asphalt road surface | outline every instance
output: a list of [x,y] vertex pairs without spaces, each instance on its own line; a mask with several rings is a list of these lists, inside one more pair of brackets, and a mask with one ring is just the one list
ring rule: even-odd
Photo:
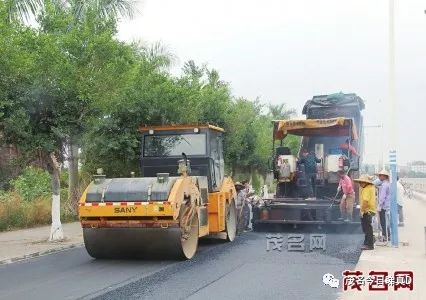
[[92,259],[82,247],[0,267],[0,299],[180,299],[336,299],[340,290],[323,285],[322,276],[326,273],[330,273],[340,279],[343,270],[353,268],[359,257],[363,236],[358,233],[326,233],[326,251],[320,249],[309,251],[309,239],[310,229],[304,229],[306,252],[287,252],[287,235],[300,232],[284,228],[283,232],[273,234],[282,234],[283,240],[282,251],[272,250],[274,244],[270,243],[270,251],[266,250],[267,241],[266,232],[250,232],[238,237],[232,244],[214,240],[207,240],[202,242],[196,257],[189,261],[98,260]]

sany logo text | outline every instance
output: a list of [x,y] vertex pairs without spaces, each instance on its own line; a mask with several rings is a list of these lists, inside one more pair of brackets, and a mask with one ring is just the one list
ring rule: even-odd
[[134,213],[137,209],[137,207],[116,207],[118,208],[114,208],[114,213]]

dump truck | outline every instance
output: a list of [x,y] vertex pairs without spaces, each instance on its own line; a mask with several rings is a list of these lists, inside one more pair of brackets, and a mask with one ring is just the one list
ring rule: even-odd
[[[306,119],[277,120],[273,122],[273,132],[272,169],[276,185],[276,190],[274,195],[265,199],[255,207],[253,221],[255,226],[262,224],[292,224],[296,226],[300,224],[340,224],[344,222],[340,219],[339,197],[336,192],[339,182],[338,172],[342,169],[350,178],[358,178],[363,150],[363,133],[361,112],[364,108],[364,101],[355,94],[339,94],[315,96],[305,104],[303,109]],[[310,195],[312,192],[310,178],[307,178],[304,166],[301,158],[304,151],[314,153],[318,160],[314,183],[314,195]],[[300,147],[298,153],[291,153],[290,148],[285,146],[285,138],[291,135],[300,137]],[[358,218],[354,217],[350,224],[359,224]],[[357,216],[359,209],[355,206],[353,216]],[[358,193],[356,193],[356,203],[358,203]]]
[[141,157],[140,161],[141,177],[117,178],[108,178],[103,174],[97,174],[84,192],[79,202],[79,216],[83,231],[84,244],[89,255],[95,258],[134,257],[161,257],[191,259],[197,251],[199,238],[208,236],[232,241],[236,238],[237,216],[235,205],[236,192],[233,180],[225,175],[223,149],[223,129],[209,124],[195,125],[141,126]]

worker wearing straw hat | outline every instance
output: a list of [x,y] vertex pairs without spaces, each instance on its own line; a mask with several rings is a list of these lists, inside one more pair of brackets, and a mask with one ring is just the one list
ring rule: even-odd
[[378,206],[380,222],[382,230],[383,241],[386,242],[389,240],[390,232],[389,225],[387,221],[386,215],[389,215],[390,207],[390,201],[391,197],[390,190],[389,174],[387,170],[383,170],[376,174],[381,182],[379,187],[378,200]]
[[360,195],[360,207],[361,221],[362,229],[365,235],[364,244],[362,247],[362,250],[374,250],[374,238],[372,224],[372,218],[376,212],[375,188],[371,180],[368,175],[364,175],[359,178],[354,180],[354,181],[358,182],[361,188]]

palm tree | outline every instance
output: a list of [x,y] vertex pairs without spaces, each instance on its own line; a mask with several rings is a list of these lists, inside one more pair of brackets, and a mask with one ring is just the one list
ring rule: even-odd
[[68,4],[67,6],[72,10],[75,20],[83,20],[87,17],[89,12],[94,12],[94,15],[103,20],[113,18],[116,22],[120,17],[129,18],[133,18],[136,13],[138,12],[136,6],[136,1],[132,0],[67,0]]
[[280,119],[287,119],[296,114],[296,111],[293,109],[287,109],[286,104],[279,104],[275,105],[273,104],[269,104],[268,109],[269,107],[269,113],[272,118],[277,120]]
[[4,4],[6,11],[7,17],[7,21],[10,23],[17,21],[24,22],[30,22],[38,13],[38,12],[42,10],[44,6],[44,0],[5,0]]
[[133,18],[138,11],[136,7],[137,1],[133,0],[50,0],[5,0],[4,4],[7,12],[7,18],[10,23],[15,21],[28,23],[36,18],[39,13],[43,12],[47,3],[54,5],[56,9],[63,10],[71,10],[74,16],[75,21],[80,21],[85,19],[91,11],[93,16],[94,15],[103,20],[109,19],[113,18],[116,22],[120,17],[127,18]]
[[144,60],[146,60],[154,69],[159,70],[166,70],[170,68],[177,60],[176,56],[164,45],[162,43],[158,42],[148,45],[145,44],[141,41],[140,41],[133,43],[134,50],[142,56]]

